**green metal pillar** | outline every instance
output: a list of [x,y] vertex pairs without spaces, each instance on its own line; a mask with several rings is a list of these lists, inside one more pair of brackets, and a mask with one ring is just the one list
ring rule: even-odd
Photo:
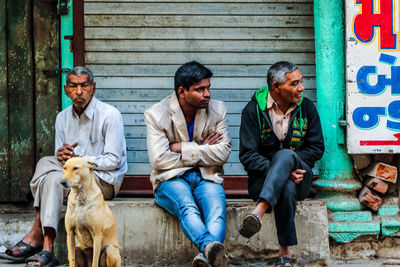
[[360,212],[363,208],[358,199],[357,192],[361,187],[361,183],[354,179],[352,160],[347,153],[345,145],[345,77],[345,49],[344,26],[344,0],[314,0],[315,42],[316,66],[317,104],[321,120],[326,148],[325,153],[320,162],[319,178],[314,185],[319,189],[318,198],[324,200],[332,215],[329,227],[331,237],[338,242],[349,242],[361,235],[378,235],[380,230],[379,223],[375,222],[369,212]]
[[[65,80],[67,71],[73,68],[73,56],[72,47],[73,25],[73,0],[68,1],[60,2],[59,3],[60,20],[61,28],[60,32],[61,60],[61,71],[62,69],[61,75],[62,105],[62,109],[64,109],[72,104],[71,100],[65,95],[64,90]],[[67,12],[61,11],[62,9],[67,10]],[[62,7],[62,5],[66,5],[66,7]]]

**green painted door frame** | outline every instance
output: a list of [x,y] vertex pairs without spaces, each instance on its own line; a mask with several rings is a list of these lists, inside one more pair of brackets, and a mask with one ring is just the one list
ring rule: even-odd
[[[72,51],[73,21],[73,0],[67,0],[66,3],[61,3],[65,1],[59,1],[59,12],[62,8],[67,10],[67,14],[60,14],[60,22],[61,26],[60,35],[61,64],[61,70],[62,68],[61,77],[62,105],[62,109],[64,109],[72,104],[71,100],[64,94],[64,89],[66,74],[69,70],[73,68],[74,62],[74,56]],[[66,7],[61,6],[65,4]]]

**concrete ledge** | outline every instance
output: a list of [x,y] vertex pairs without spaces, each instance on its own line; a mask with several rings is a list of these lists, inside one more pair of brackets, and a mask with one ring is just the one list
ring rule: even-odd
[[[178,220],[154,204],[152,199],[118,199],[107,202],[116,218],[118,237],[121,248],[121,254],[125,265],[141,264],[154,266],[187,264],[192,261],[193,257],[198,254],[197,250],[184,235],[179,225]],[[253,201],[228,200],[227,207],[227,231],[225,243],[227,251],[232,263],[237,264],[256,261],[269,261],[277,256],[278,246],[273,213],[263,217],[263,226],[261,232],[249,239],[243,238],[238,232],[242,218],[251,211],[255,204]],[[303,266],[327,265],[330,258],[328,224],[328,218],[325,204],[321,201],[304,201],[299,203],[296,215],[296,223],[299,245],[293,248],[297,263]],[[20,214],[0,214],[0,245],[9,245],[19,240],[29,229],[34,218],[33,213],[22,218]],[[58,257],[62,258],[66,256],[65,233],[62,229],[64,223],[61,222],[56,244]],[[19,226],[4,227],[12,223]]]

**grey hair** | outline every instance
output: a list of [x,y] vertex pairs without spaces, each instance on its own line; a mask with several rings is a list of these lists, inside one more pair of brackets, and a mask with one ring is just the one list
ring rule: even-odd
[[272,84],[276,81],[282,84],[286,82],[287,79],[285,74],[293,72],[299,68],[294,64],[290,62],[283,61],[273,64],[269,69],[267,75],[267,83],[269,90],[272,90]]
[[94,77],[92,72],[88,68],[81,66],[77,66],[75,67],[69,71],[68,72],[66,76],[66,83],[70,82],[69,81],[69,77],[71,74],[75,75],[80,76],[84,74],[87,74],[89,79],[89,81],[93,86],[94,81]]

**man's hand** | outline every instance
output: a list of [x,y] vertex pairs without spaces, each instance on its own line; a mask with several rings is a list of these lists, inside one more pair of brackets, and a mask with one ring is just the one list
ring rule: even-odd
[[70,145],[64,142],[64,145],[58,149],[57,155],[57,159],[64,165],[67,160],[73,157],[74,157],[78,156],[74,153],[74,149],[78,144],[78,142],[73,143],[75,144]]
[[181,143],[171,143],[170,146],[169,145],[171,151],[177,153],[181,153]]
[[298,169],[290,173],[289,178],[291,180],[296,184],[299,184],[303,179],[304,175],[306,172],[306,170]]
[[207,144],[211,145],[216,144],[218,144],[223,138],[223,133],[221,132],[217,132],[216,131],[209,133],[209,134],[206,139],[202,142],[202,145]]

